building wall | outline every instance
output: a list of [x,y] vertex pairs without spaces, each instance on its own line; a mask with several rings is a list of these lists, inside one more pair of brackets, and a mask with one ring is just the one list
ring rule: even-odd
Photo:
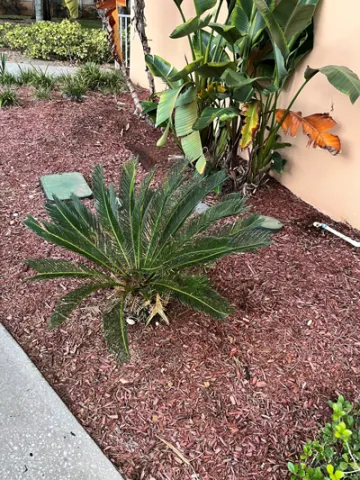
[[[294,145],[285,152],[288,160],[285,173],[278,179],[286,186],[301,198],[334,219],[347,222],[360,229],[360,152],[357,144],[360,134],[360,99],[356,105],[351,105],[348,97],[336,91],[327,81],[326,77],[318,74],[307,86],[293,107],[294,111],[301,111],[305,114],[330,112],[338,124],[334,131],[342,139],[342,153],[334,158],[327,151],[306,148],[307,138],[299,134],[298,138],[290,140]],[[346,65],[360,74],[360,57],[357,50],[360,39],[358,15],[354,12],[360,13],[360,0],[344,0],[344,8],[339,8],[338,2],[331,0],[323,0],[316,17],[315,48],[299,67],[298,73],[292,80],[282,99],[283,107],[303,81],[303,72],[308,64],[313,67],[321,67],[329,64]],[[190,59],[187,39],[177,40],[169,40],[169,35],[176,26],[183,22],[172,0],[157,0],[155,8],[154,2],[148,1],[146,10],[147,32],[152,52],[161,56],[177,67],[184,65],[184,52]],[[134,82],[142,86],[147,86],[142,49],[137,36],[132,34],[131,75]],[[187,18],[194,15],[192,0],[184,0],[183,5],[184,12]],[[158,82],[157,89],[162,88]]]

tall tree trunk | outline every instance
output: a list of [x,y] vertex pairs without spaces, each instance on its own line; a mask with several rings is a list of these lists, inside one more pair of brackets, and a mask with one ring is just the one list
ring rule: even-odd
[[[150,54],[151,51],[146,33],[145,5],[145,0],[134,0],[134,4],[133,8],[134,12],[134,22],[135,28],[138,33],[143,49],[144,55]],[[154,94],[155,90],[154,79],[152,75],[147,66],[146,67],[146,71],[148,79],[149,87],[151,94]]]

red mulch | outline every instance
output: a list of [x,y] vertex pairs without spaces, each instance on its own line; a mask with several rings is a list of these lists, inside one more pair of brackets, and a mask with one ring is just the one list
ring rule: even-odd
[[[171,144],[162,151],[153,147],[160,134],[143,120],[133,118],[129,95],[122,95],[120,109],[113,99],[92,95],[82,105],[64,101],[31,103],[25,107],[0,111],[1,142],[0,146],[1,170],[0,184],[2,227],[2,246],[1,265],[3,301],[1,311],[4,323],[86,429],[128,480],[179,480],[198,478],[205,480],[254,479],[267,480],[287,478],[286,465],[301,448],[301,443],[317,434],[328,413],[327,400],[341,393],[352,401],[358,396],[360,368],[360,271],[358,251],[340,240],[311,228],[313,220],[323,221],[324,217],[274,182],[259,192],[252,202],[258,211],[281,219],[286,227],[275,237],[273,246],[251,254],[235,255],[220,261],[208,271],[216,287],[236,305],[236,313],[222,324],[174,304],[170,309],[171,326],[130,326],[132,360],[121,368],[108,356],[103,339],[97,299],[93,298],[61,328],[52,332],[47,331],[46,323],[55,301],[69,286],[66,282],[27,284],[20,283],[29,273],[21,262],[28,257],[64,255],[59,248],[45,244],[26,229],[21,223],[27,214],[44,216],[44,197],[39,185],[39,177],[44,174],[75,170],[82,172],[89,181],[92,164],[102,162],[109,180],[117,180],[119,166],[134,153],[148,152],[149,161],[168,169],[167,155],[177,150]],[[191,462],[186,464],[164,441],[169,442]],[[343,232],[356,237],[357,233],[340,224]]]

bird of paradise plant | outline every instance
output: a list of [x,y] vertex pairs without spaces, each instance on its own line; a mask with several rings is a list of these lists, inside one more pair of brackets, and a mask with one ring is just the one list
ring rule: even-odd
[[[198,171],[204,174],[206,167],[225,168],[237,187],[245,192],[258,187],[266,179],[271,168],[281,173],[286,162],[278,151],[291,145],[280,140],[279,129],[294,136],[301,128],[309,138],[309,145],[325,149],[335,156],[341,151],[340,138],[328,132],[337,123],[327,114],[316,114],[305,116],[291,110],[296,100],[307,84],[317,73],[322,73],[335,88],[349,96],[353,104],[360,95],[360,81],[357,75],[346,67],[332,65],[316,69],[306,68],[304,82],[286,109],[278,109],[279,99],[286,83],[306,54],[312,49],[314,37],[313,19],[319,0],[194,0],[196,14],[194,18],[186,19],[182,10],[183,0],[173,0],[184,22],[169,35],[173,39],[188,37],[192,58],[182,70],[178,71],[165,60],[155,55],[145,55],[146,62],[153,75],[162,78],[167,89],[159,94],[159,101],[145,102],[145,111],[156,115],[156,125],[166,127],[159,144],[163,145],[169,130],[173,130],[187,159],[195,164]],[[227,5],[227,17],[224,23],[218,23],[220,10]]]

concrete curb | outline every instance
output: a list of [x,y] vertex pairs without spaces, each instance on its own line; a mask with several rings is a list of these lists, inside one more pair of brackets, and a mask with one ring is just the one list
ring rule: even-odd
[[6,329],[0,323],[0,459],[0,479],[9,480],[24,479],[29,480],[122,480],[121,476],[75,418]]

